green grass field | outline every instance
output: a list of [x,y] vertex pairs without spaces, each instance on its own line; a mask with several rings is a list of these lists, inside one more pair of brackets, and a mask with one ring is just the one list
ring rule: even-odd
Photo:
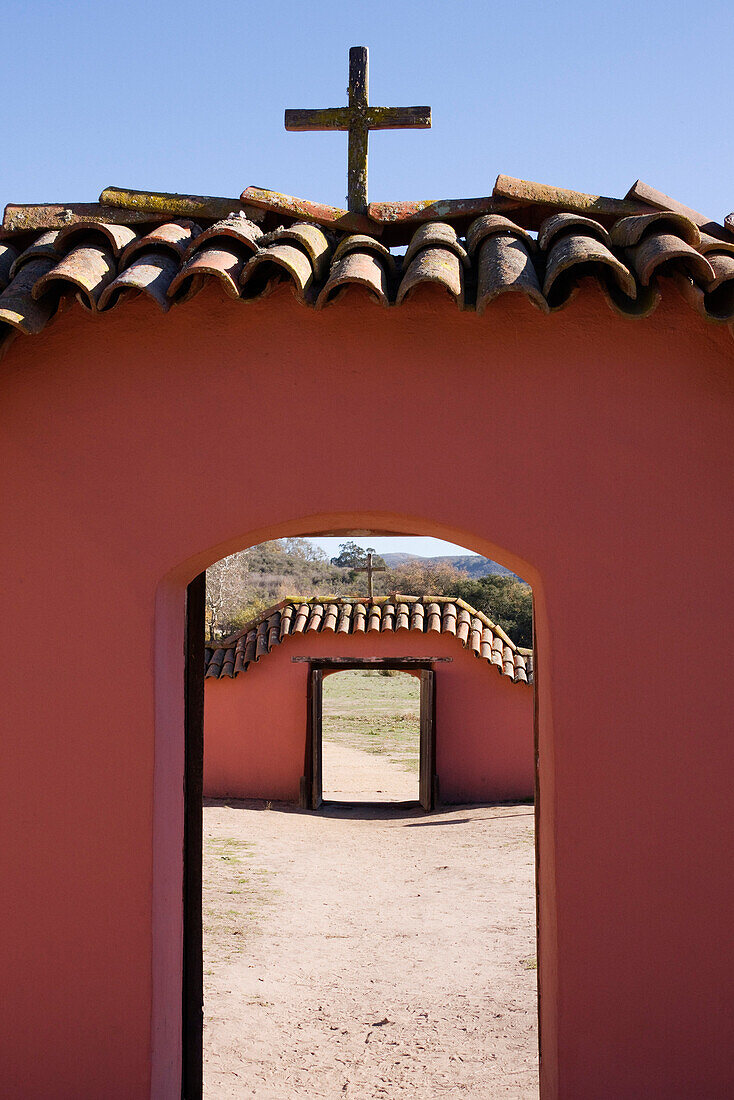
[[338,672],[325,678],[323,684],[323,737],[325,741],[338,742],[360,750],[387,756],[392,761],[417,776],[419,761],[419,737],[420,683],[418,678],[407,673],[397,673],[387,676],[375,671],[357,671]]

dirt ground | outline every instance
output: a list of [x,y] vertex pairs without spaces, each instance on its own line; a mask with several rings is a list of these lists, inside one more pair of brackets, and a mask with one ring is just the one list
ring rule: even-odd
[[275,802],[211,802],[205,806],[205,1096],[210,1100],[238,1097],[283,1100],[293,1097],[433,1100],[437,1098],[537,1098],[537,1040],[532,807],[527,805],[454,807],[427,816],[413,807],[328,806],[314,814]]

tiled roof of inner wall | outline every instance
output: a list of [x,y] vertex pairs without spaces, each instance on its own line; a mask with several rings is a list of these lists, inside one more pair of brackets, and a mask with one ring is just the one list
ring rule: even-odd
[[734,235],[725,231],[713,237],[683,214],[664,210],[605,220],[566,211],[551,213],[540,222],[537,237],[504,214],[488,213],[463,224],[437,220],[406,228],[407,251],[401,256],[367,232],[343,232],[308,221],[295,220],[266,232],[250,217],[238,209],[222,220],[177,218],[138,212],[123,225],[124,214],[117,210],[115,222],[74,215],[61,228],[3,233],[0,242],[0,340],[6,342],[16,333],[38,335],[64,306],[75,301],[94,314],[112,311],[138,295],[148,296],[162,312],[185,304],[210,282],[239,304],[266,297],[285,284],[301,304],[319,310],[333,308],[348,288],[357,288],[367,301],[386,307],[400,306],[425,285],[437,287],[456,308],[484,313],[500,296],[515,292],[544,314],[567,307],[584,279],[596,283],[611,309],[631,318],[652,313],[662,294],[678,292],[693,309],[714,322],[734,322]]
[[386,597],[367,598],[351,597],[289,599],[268,610],[237,633],[217,646],[208,646],[206,650],[206,678],[235,677],[273,650],[289,637],[313,633],[343,635],[353,635],[409,631],[427,634],[435,633],[453,635],[459,643],[515,683],[533,683],[532,651],[517,647],[504,631],[486,616],[461,600],[449,597],[428,596],[420,598],[393,594]]

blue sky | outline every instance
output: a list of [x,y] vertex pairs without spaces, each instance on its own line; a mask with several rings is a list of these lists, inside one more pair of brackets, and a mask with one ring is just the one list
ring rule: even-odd
[[418,537],[395,537],[352,538],[348,540],[344,537],[311,538],[309,541],[324,550],[329,557],[334,557],[338,554],[340,544],[346,541],[352,541],[363,547],[373,547],[378,553],[401,552],[430,557],[443,555],[463,553],[465,554],[474,552],[436,538]]
[[394,0],[259,3],[117,0],[6,0],[2,7],[4,84],[2,202],[93,201],[105,185],[234,196],[252,183],[339,205],[345,193],[346,135],[285,133],[283,108],[344,104],[348,47],[355,44],[370,46],[371,101],[377,105],[429,104],[434,112],[432,131],[384,132],[371,136],[370,195],[374,200],[486,195],[499,172],[575,189],[621,196],[638,177],[717,219],[734,209],[734,147],[731,117],[733,70],[727,59],[734,33],[734,7],[729,0],[698,4],[657,0],[623,2],[427,0],[419,4]]
[[345,104],[349,45],[370,47],[370,98],[373,105],[431,105],[432,130],[379,132],[370,138],[370,196],[372,200],[464,197],[490,195],[497,173],[603,194],[622,196],[638,177],[719,221],[734,208],[733,66],[726,60],[734,37],[734,4],[729,0],[698,4],[669,0],[606,1],[473,0],[276,2],[272,3],[115,0],[6,0],[2,7],[4,110],[1,202],[95,201],[105,185],[236,197],[250,183],[341,206],[345,200],[346,134],[286,133],[283,109]]

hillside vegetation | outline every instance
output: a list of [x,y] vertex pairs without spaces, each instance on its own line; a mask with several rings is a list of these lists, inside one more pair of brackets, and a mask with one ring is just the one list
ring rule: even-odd
[[389,553],[382,556],[385,562],[390,568],[396,568],[417,560],[428,567],[443,566],[448,566],[474,577],[479,577],[488,575],[517,576],[497,562],[479,555],[447,555],[431,557],[418,557],[405,553]]
[[[219,639],[234,632],[269,607],[288,597],[365,595],[367,590],[366,574],[359,571],[366,561],[366,551],[348,542],[343,544],[339,555],[332,560],[306,539],[292,538],[263,543],[218,562],[207,571],[207,627],[209,640]],[[498,564],[475,555],[456,557],[420,558],[388,553],[382,557],[375,555],[374,565],[387,565],[386,571],[374,574],[374,595],[384,595],[395,591],[408,595],[450,595],[464,600],[499,624],[519,646],[532,646],[532,594],[529,586]]]

